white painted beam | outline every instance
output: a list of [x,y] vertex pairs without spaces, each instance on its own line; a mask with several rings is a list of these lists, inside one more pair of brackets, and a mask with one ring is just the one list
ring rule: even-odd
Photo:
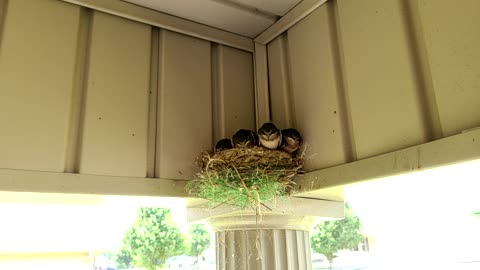
[[197,23],[154,10],[132,4],[124,1],[114,0],[60,0],[66,2],[100,11],[129,19],[187,35],[222,44],[247,51],[253,52],[254,48],[252,39],[212,27]]
[[[311,172],[297,178],[297,186],[294,197],[322,198],[322,192],[328,188],[351,184],[383,177],[423,170],[451,164],[480,159],[480,129],[474,129],[463,133],[428,143],[382,155],[338,166]],[[184,190],[186,181],[163,179],[103,176],[78,174],[0,169],[0,191],[59,193],[146,196],[179,197],[188,197]],[[200,199],[200,202],[190,204],[195,208],[204,208]],[[224,213],[225,209],[220,209],[210,213],[214,215]]]
[[376,179],[384,177],[429,169],[437,167],[480,159],[480,128],[478,128],[428,143],[423,144],[393,152],[358,161],[307,173],[303,176],[297,178],[297,184],[294,196],[298,196],[314,198],[320,195],[322,190],[333,187],[357,183],[363,181]]
[[142,196],[177,197],[187,197],[185,190],[185,181],[165,179],[127,177],[120,177],[62,173],[4,169],[0,169],[0,191],[29,192],[54,193],[86,194],[109,195]]
[[267,44],[281,34],[315,10],[317,8],[324,4],[328,0],[304,0],[301,2],[276,22],[255,38],[255,42],[266,45]]

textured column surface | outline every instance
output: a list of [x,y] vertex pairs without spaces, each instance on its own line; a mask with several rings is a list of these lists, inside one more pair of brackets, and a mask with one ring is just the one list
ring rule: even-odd
[[311,262],[309,231],[282,229],[261,229],[257,230],[240,230],[222,231],[216,232],[216,236],[217,270],[230,270],[234,269],[249,270],[255,269],[270,270],[307,270],[312,269]]
[[237,214],[210,218],[208,221],[216,232],[216,243],[217,265],[217,270],[231,270],[235,269],[242,270],[312,270],[311,261],[309,230],[317,218],[311,217],[286,215],[278,214],[270,214],[264,215],[260,218],[253,213],[235,213]]

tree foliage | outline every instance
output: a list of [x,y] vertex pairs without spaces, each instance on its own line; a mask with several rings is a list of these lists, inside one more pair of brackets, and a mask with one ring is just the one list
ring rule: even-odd
[[117,263],[122,266],[142,266],[149,270],[155,270],[158,264],[164,263],[166,259],[183,253],[186,249],[184,238],[180,231],[172,222],[170,213],[170,209],[143,207],[138,210],[137,218],[135,222],[129,230],[125,234],[122,247],[117,255]]
[[331,263],[337,251],[344,249],[352,249],[358,247],[358,244],[362,242],[364,238],[361,232],[362,226],[359,218],[354,213],[348,204],[345,204],[345,215],[344,219],[333,221],[329,221],[321,222],[315,227],[311,237],[311,241],[312,249],[316,252],[324,255],[330,263]]
[[129,246],[128,246],[124,244],[121,249],[117,252],[116,257],[117,267],[121,269],[128,268],[130,268],[133,264],[133,260],[131,251]]
[[192,224],[189,229],[189,244],[190,248],[189,251],[189,255],[198,258],[210,245],[210,234],[207,228],[204,224]]

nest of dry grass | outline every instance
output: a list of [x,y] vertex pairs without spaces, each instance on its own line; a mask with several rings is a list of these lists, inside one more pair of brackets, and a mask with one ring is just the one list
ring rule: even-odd
[[243,208],[251,207],[257,208],[265,202],[274,200],[280,196],[287,196],[295,185],[293,179],[300,172],[303,165],[303,154],[296,157],[291,157],[288,153],[277,150],[272,150],[261,147],[254,147],[252,148],[237,148],[225,150],[214,154],[206,152],[201,153],[197,159],[196,163],[200,170],[195,180],[189,182],[187,186],[187,190],[191,195],[209,200],[214,207],[223,204],[233,205]]

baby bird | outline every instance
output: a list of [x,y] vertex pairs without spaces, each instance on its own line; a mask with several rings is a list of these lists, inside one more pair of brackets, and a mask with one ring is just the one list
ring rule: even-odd
[[281,133],[279,129],[272,123],[265,123],[259,128],[258,132],[259,140],[259,144],[264,147],[270,149],[276,149],[280,146],[282,139]]
[[215,152],[220,152],[220,151],[233,148],[232,143],[230,139],[222,139],[218,141],[215,146]]
[[248,147],[252,147],[256,145],[256,136],[255,132],[251,130],[241,129],[234,134],[232,138],[232,142],[233,146],[237,148]]
[[287,152],[293,156],[297,155],[296,154],[303,142],[303,139],[301,135],[296,129],[290,128],[289,129],[285,129],[281,131],[283,139],[281,149]]

